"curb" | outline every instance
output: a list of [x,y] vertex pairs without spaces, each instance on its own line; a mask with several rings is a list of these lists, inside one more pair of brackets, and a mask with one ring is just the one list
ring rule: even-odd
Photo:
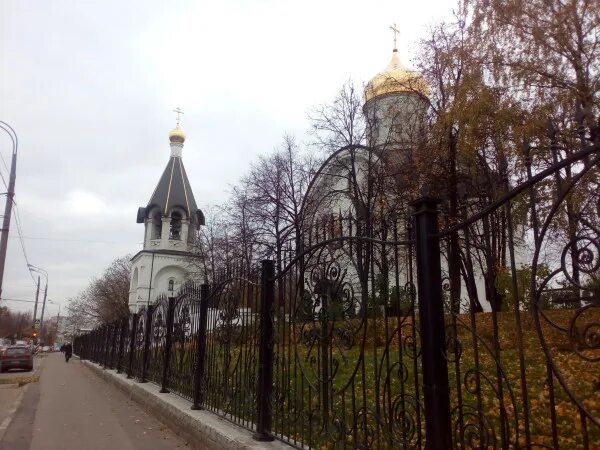
[[132,379],[127,379],[125,374],[117,374],[115,370],[104,369],[99,365],[86,360],[80,360],[82,364],[108,383],[118,388],[137,403],[146,409],[167,425],[175,432],[185,438],[193,448],[202,449],[237,450],[289,450],[291,447],[280,441],[264,442],[259,442],[253,439],[250,431],[240,427],[210,412],[202,410],[190,410],[191,402],[171,393],[159,393],[159,387],[151,383],[139,383]]

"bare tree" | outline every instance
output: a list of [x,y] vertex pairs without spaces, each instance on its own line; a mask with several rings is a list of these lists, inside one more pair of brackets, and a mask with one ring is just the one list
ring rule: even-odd
[[129,311],[128,303],[131,272],[131,257],[127,255],[113,261],[99,279],[93,279],[86,288],[77,295],[69,300],[68,309],[70,317],[70,321],[78,327],[90,327],[98,324],[111,322],[125,316]]
[[220,271],[230,272],[234,266],[254,267],[260,258],[275,258],[278,270],[282,267],[285,252],[296,248],[302,236],[303,218],[301,212],[305,194],[315,163],[309,155],[303,154],[291,136],[285,136],[282,145],[269,155],[260,157],[251,167],[248,173],[232,189],[230,199],[223,208],[212,208],[208,215],[207,226],[200,230],[196,245],[189,260],[193,276],[210,283]]
[[357,87],[350,79],[342,87],[331,103],[317,106],[309,114],[309,120],[311,124],[311,132],[315,139],[314,144],[323,149],[328,153],[332,153],[342,147],[350,145],[365,144],[367,137],[367,126],[362,109],[363,104],[362,89]]
[[302,155],[293,138],[289,136],[285,136],[281,147],[274,153],[266,157],[261,157],[257,164],[253,165],[249,173],[242,181],[248,193],[247,202],[252,221],[255,225],[255,235],[260,246],[261,257],[275,257],[277,270],[281,270],[284,248],[295,249],[300,242],[303,225],[302,206],[305,194],[313,171],[314,161],[309,157]]
[[206,216],[206,225],[199,228],[197,237],[194,240],[190,256],[188,259],[188,269],[192,279],[198,279],[205,283],[210,283],[214,278],[216,271],[229,263],[228,256],[228,246],[222,241],[227,238],[224,232],[226,225],[223,209],[213,206],[207,209]]
[[32,320],[30,312],[12,311],[7,307],[0,307],[0,336],[4,338],[8,338],[12,340],[22,339],[29,336],[33,330],[32,329]]

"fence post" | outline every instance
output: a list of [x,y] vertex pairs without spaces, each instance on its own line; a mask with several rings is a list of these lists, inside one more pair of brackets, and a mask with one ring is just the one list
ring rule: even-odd
[[132,317],[132,327],[130,336],[129,349],[129,358],[127,370],[127,377],[128,379],[132,378],[132,371],[134,354],[135,346],[135,340],[137,329],[138,319],[138,315],[136,312]]
[[97,329],[92,330],[91,347],[91,359],[94,363],[98,363],[97,356],[97,348],[98,334]]
[[175,303],[176,297],[168,297],[168,305],[166,321],[166,329],[165,348],[163,358],[162,383],[160,393],[168,393],[168,377],[171,358],[172,337],[173,329],[174,315]]
[[102,361],[102,328],[98,328],[96,331],[96,347],[95,354],[96,360],[95,362],[100,365],[101,365]]
[[108,324],[106,329],[105,352],[105,369],[110,368],[110,360],[112,348],[112,343],[113,329],[112,324]]
[[193,404],[191,409],[198,410],[203,408],[205,386],[204,385],[205,358],[206,348],[206,337],[208,304],[210,288],[210,285],[206,284],[202,284],[200,289],[199,318],[199,326],[197,336],[197,343],[196,366],[194,384],[194,391]]
[[127,327],[129,315],[122,318],[121,322],[119,342],[119,346],[116,367],[117,373],[121,373],[122,361],[123,354],[124,350],[124,343]]
[[110,331],[110,325],[104,325],[103,327],[102,340],[103,349],[102,360],[103,369],[106,370],[107,366],[109,349]]
[[257,401],[258,413],[257,428],[253,438],[259,441],[269,441],[273,440],[271,433],[272,407],[273,369],[273,307],[275,290],[274,277],[274,262],[271,260],[263,260],[261,263],[261,294],[260,317],[260,337],[258,379],[258,403]]
[[95,356],[96,361],[95,362],[100,365],[102,364],[102,331],[103,331],[102,327],[98,327],[96,331],[96,340],[95,338],[96,343]]
[[108,366],[108,358],[110,346],[110,325],[104,325],[103,334],[103,368],[106,370]]
[[148,363],[150,348],[151,333],[152,323],[152,317],[155,306],[153,305],[148,305],[146,312],[146,321],[145,336],[143,352],[142,363],[142,367],[141,376],[139,382],[142,383],[147,383],[147,377]]
[[90,335],[90,358],[92,362],[96,362],[95,358],[96,346],[96,330],[92,330],[92,331]]
[[112,336],[110,352],[109,363],[109,368],[114,370],[116,361],[115,360],[115,354],[117,350],[116,346],[117,342],[117,335],[118,335],[120,331],[120,327],[119,327],[117,322],[113,322],[111,326],[112,332]]
[[85,360],[84,350],[85,344],[85,335],[81,335],[76,338],[77,340],[78,346],[77,344],[78,352],[78,357],[79,355],[81,361]]
[[450,406],[445,332],[444,311],[442,292],[439,237],[438,232],[438,215],[437,206],[440,200],[424,197],[413,202],[416,237],[416,255],[419,315],[421,340],[424,404],[426,435],[426,445],[429,450],[444,450],[452,448]]

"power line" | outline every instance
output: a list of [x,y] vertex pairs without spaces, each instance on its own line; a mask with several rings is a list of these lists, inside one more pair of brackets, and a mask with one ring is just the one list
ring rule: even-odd
[[[23,236],[22,235],[23,239],[36,240],[58,241],[65,242],[80,242],[89,243],[110,244],[120,244],[125,242],[105,241],[97,240],[75,239],[58,238],[42,237]],[[17,236],[8,236],[11,238],[20,238]]]
[[[14,302],[27,303],[35,303],[35,300],[20,299],[4,298],[0,298],[0,300],[1,302],[6,301]],[[61,303],[57,303],[53,301],[54,302],[48,302],[49,305],[60,306],[65,306]]]
[[5,301],[22,302],[31,303],[35,303],[35,300],[16,299],[5,298],[1,298],[0,301]]
[[[0,158],[7,172],[10,173],[10,172],[7,166],[4,158],[0,152]],[[2,171],[0,171],[0,177],[5,187],[8,189],[8,186],[4,177],[2,174]]]
[[[8,173],[10,173],[5,160],[1,153],[0,154],[0,160],[1,160],[4,167]],[[0,177],[5,187],[8,189],[8,186],[4,177],[2,174],[2,171],[0,171]]]
[[2,163],[7,171],[8,172],[10,172],[6,163],[6,162],[1,153],[0,154],[0,159],[2,162]]
[[36,281],[30,267],[31,265],[28,258],[24,241],[23,236],[19,211],[17,204],[13,199],[13,204],[15,208],[15,221],[17,226],[17,230],[22,250],[27,266],[28,271],[33,281],[35,286]]

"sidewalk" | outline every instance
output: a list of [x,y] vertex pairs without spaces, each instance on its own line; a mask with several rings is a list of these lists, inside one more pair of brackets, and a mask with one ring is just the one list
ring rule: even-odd
[[78,359],[74,358],[67,364],[59,352],[46,357],[39,382],[30,385],[0,445],[0,449],[21,450],[96,449],[123,450],[146,449],[150,450],[175,449],[187,449],[186,444],[162,424],[147,414],[138,406],[121,392],[100,379],[87,368],[82,366]]
[[34,369],[32,372],[18,371],[14,371],[0,373],[0,442],[1,442],[22,400],[25,393],[28,389],[30,383],[34,383],[38,380],[45,361],[46,355],[34,357]]

